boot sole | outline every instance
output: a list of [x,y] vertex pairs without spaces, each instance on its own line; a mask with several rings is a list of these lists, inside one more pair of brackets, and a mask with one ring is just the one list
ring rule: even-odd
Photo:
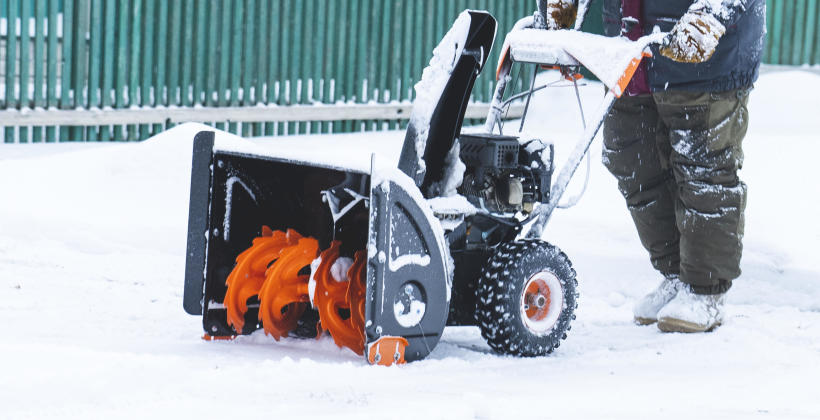
[[722,324],[718,322],[712,325],[706,326],[682,320],[670,318],[663,318],[658,321],[658,328],[663,332],[692,333],[710,332]]

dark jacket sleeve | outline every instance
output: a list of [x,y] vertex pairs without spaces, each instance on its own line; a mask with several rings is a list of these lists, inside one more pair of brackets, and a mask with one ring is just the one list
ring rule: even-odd
[[669,90],[683,90],[705,92],[717,92],[749,88],[757,78],[765,40],[766,0],[644,0],[644,34],[652,33],[656,25],[663,31],[669,31],[682,15],[696,7],[708,8],[708,12],[714,15],[726,28],[726,32],[720,40],[714,55],[707,62],[696,64],[678,63],[657,54],[657,48],[652,48],[656,55],[648,62],[650,86],[653,92]]
[[748,0],[696,0],[688,10],[703,10],[713,15],[726,27],[734,25],[739,21],[745,11]]

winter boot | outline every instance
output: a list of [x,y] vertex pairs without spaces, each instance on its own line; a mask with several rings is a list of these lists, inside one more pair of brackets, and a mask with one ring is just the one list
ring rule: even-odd
[[675,332],[690,333],[710,331],[721,325],[724,315],[724,306],[725,294],[707,295],[697,295],[687,286],[683,286],[674,298],[657,313],[658,327],[663,332]]
[[668,303],[674,298],[683,285],[680,281],[677,275],[668,275],[657,288],[648,294],[636,303],[633,309],[634,319],[637,324],[642,325],[648,325],[657,321],[658,312]]

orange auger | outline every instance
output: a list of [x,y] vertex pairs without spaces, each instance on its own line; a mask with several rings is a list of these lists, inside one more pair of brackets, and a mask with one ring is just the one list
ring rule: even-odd
[[[346,279],[335,279],[331,273],[331,268],[339,257],[339,249],[341,244],[335,240],[328,249],[321,254],[321,262],[314,274],[316,285],[314,296],[314,303],[318,310],[322,328],[330,332],[336,344],[341,347],[348,347],[358,354],[363,355],[364,349],[364,283],[363,272],[364,264],[363,251],[356,252],[356,259],[351,267],[347,270]],[[346,312],[350,315],[343,318],[342,312]]]
[[347,300],[351,309],[350,314],[350,318],[351,324],[359,335],[363,350],[365,341],[364,327],[365,323],[365,302],[366,286],[365,282],[367,255],[366,251],[359,251],[355,253],[354,262],[348,273],[348,278],[351,279],[347,294]]
[[308,282],[309,274],[299,275],[299,272],[316,258],[318,251],[318,241],[312,238],[301,238],[296,245],[283,249],[280,253],[279,257],[268,269],[266,273],[266,279],[259,293],[260,306],[259,311],[259,319],[262,323],[265,333],[273,336],[278,341],[282,336],[286,337],[290,331],[296,328],[298,320],[306,308],[309,301]]
[[[265,225],[262,230],[262,237],[254,239],[253,245],[238,256],[236,265],[226,281],[227,289],[224,301],[228,316],[228,321],[238,333],[242,332],[248,299],[257,294],[259,299],[259,318],[266,333],[279,340],[297,327],[297,322],[307,308],[309,300],[309,275],[302,270],[314,261],[318,253],[318,240],[302,236],[294,230],[273,231]],[[354,261],[345,274],[347,278],[336,280],[331,273],[331,269],[340,257],[341,242],[334,241],[329,248],[321,253],[321,260],[313,275],[316,285],[313,302],[319,313],[320,320],[319,328],[329,332],[338,346],[349,348],[360,355],[364,355],[365,339],[364,331],[365,305],[365,274],[367,255],[365,251],[356,252]]]
[[228,287],[223,301],[227,311],[227,318],[229,325],[233,326],[234,330],[241,333],[244,326],[244,316],[247,311],[247,299],[258,294],[265,280],[265,273],[270,263],[278,258],[281,250],[289,246],[295,245],[301,236],[296,231],[290,230],[286,233],[281,231],[274,232],[267,226],[262,227],[262,236],[253,240],[253,245],[238,256],[236,260],[237,264],[228,277],[226,283]]

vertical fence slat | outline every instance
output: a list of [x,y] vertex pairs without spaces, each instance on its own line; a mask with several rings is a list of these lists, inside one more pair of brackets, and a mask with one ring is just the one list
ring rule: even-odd
[[[16,54],[17,39],[16,36],[19,5],[17,0],[8,0],[7,4],[6,14],[7,24],[6,28],[7,32],[6,41],[6,63],[5,98],[4,107],[10,109],[18,108],[15,98],[16,76],[16,65],[17,61]],[[14,126],[9,126],[4,128],[4,143],[10,143],[14,142]]]
[[[336,76],[334,66],[336,62],[336,55],[340,53],[338,41],[339,32],[338,27],[341,20],[337,14],[336,8],[339,1],[327,2],[327,7],[321,7],[322,19],[324,26],[320,26],[323,32],[322,49],[319,62],[322,63],[322,73],[323,81],[321,97],[321,101],[326,104],[332,103],[331,92],[331,87]],[[321,133],[330,133],[331,123],[324,121],[321,125]]]
[[[143,0],[144,4],[143,21],[141,30],[143,39],[141,46],[142,47],[140,63],[142,64],[140,71],[141,75],[140,96],[139,106],[145,107],[153,105],[154,97],[155,93],[153,81],[154,59],[154,42],[156,33],[154,27],[156,16],[156,0]],[[151,135],[150,126],[142,123],[139,127],[139,140],[143,140],[147,138]]]
[[269,74],[269,55],[271,51],[270,43],[271,39],[270,20],[269,16],[271,1],[267,0],[262,0],[258,2],[258,10],[255,12],[258,18],[257,33],[256,37],[258,41],[258,58],[257,56],[258,65],[256,81],[256,103],[261,103],[265,104],[269,103],[269,96],[271,92],[271,88],[267,84]]
[[[340,0],[335,3],[339,5],[339,9],[333,16],[338,16],[340,19],[333,19],[337,22],[335,27],[338,38],[336,43],[338,46],[335,51],[333,70],[333,89],[331,93],[332,101],[336,102],[341,100],[345,100],[343,89],[344,83],[344,67],[346,58],[352,53],[347,48],[348,45],[347,40],[351,23],[348,17],[349,9],[348,0]],[[330,132],[339,132],[343,130],[342,122],[335,120],[330,128]]]
[[402,46],[400,69],[400,85],[397,100],[402,101],[410,99],[412,86],[411,75],[411,67],[413,50],[412,45],[416,34],[413,30],[413,2],[401,1],[401,18],[403,19]]
[[[207,70],[207,95],[206,102],[207,106],[228,106],[228,85],[230,53],[231,8],[229,7],[222,8],[222,1],[212,0],[210,6],[210,18],[209,45],[216,50],[211,51],[211,56],[206,66]],[[223,128],[222,123],[216,126]]]
[[[169,11],[170,3],[178,3],[178,1],[171,2],[167,2],[163,0],[158,0],[157,7],[155,14],[157,18],[157,26],[155,42],[156,57],[155,61],[156,63],[154,71],[153,82],[154,95],[151,106],[163,105],[167,103],[167,79],[168,49],[169,41],[168,36],[169,18]],[[151,131],[155,135],[163,130],[166,124],[154,124]]]
[[[302,36],[301,25],[297,25],[296,28],[292,26],[288,29],[298,29],[293,32],[292,45],[297,48],[292,48],[288,47],[286,56],[289,66],[289,72],[288,77],[289,85],[287,91],[287,105],[298,104],[298,82],[300,70],[299,66],[301,62],[299,59],[299,46],[301,46]],[[300,22],[302,15],[302,2],[293,2],[285,0],[286,4],[293,4],[289,9],[289,18],[288,22]],[[286,134],[293,134],[297,133],[298,127],[295,123],[287,123]],[[292,31],[286,30],[287,33]]]
[[[340,77],[340,90],[344,89],[344,102],[355,102],[357,80],[355,77],[357,73],[356,63],[358,62],[358,47],[359,9],[360,0],[347,0],[349,6],[346,11],[348,24],[345,27],[346,44],[348,53],[344,55],[341,67],[343,73]],[[353,121],[346,120],[341,125],[341,132],[350,132],[353,128]]]
[[196,6],[196,17],[194,21],[196,29],[195,36],[195,59],[190,69],[193,81],[193,97],[188,106],[196,104],[205,105],[204,100],[206,89],[204,84],[205,71],[207,64],[206,46],[212,49],[213,45],[208,46],[206,30],[214,31],[218,28],[210,27],[207,20],[208,4],[204,1],[189,0]]
[[781,1],[779,2],[775,2],[771,6],[773,15],[772,18],[772,27],[770,32],[770,50],[769,61],[773,64],[781,64],[781,44],[783,25],[785,2]]
[[793,38],[789,49],[790,51],[789,64],[796,65],[801,63],[801,58],[803,54],[804,44],[804,33],[806,30],[806,26],[810,19],[805,12],[807,8],[806,0],[795,0],[795,11],[793,15],[793,21],[791,26],[793,29]]
[[[307,87],[309,76],[306,72],[308,66],[309,56],[306,54],[309,49],[309,41],[312,36],[312,25],[306,25],[307,18],[309,14],[310,0],[303,0],[296,3],[296,16],[294,20],[296,26],[292,28],[300,37],[293,44],[299,47],[291,56],[294,63],[294,71],[293,79],[297,83],[291,87],[294,94],[293,103],[300,104],[304,104],[308,101],[307,94]],[[294,129],[294,134],[303,134],[307,133],[307,127],[305,123],[296,123]]]
[[[358,51],[356,63],[356,77],[354,86],[357,102],[362,103],[367,102],[367,91],[371,82],[368,73],[368,43],[369,35],[368,31],[370,27],[367,11],[372,10],[370,0],[359,0],[359,17],[360,23],[357,28],[357,51]],[[352,121],[353,130],[358,130],[362,129],[366,122]]]
[[[280,62],[281,52],[284,48],[281,45],[280,34],[282,33],[280,21],[282,13],[281,12],[282,0],[272,0],[268,12],[269,19],[271,23],[269,31],[270,34],[269,47],[272,50],[268,56],[267,77],[266,81],[267,87],[266,105],[278,103],[279,99],[279,89],[281,77]],[[272,135],[277,134],[280,125],[275,122],[266,124],[265,135]]]
[[[380,40],[382,37],[381,25],[376,24],[379,20],[384,2],[379,0],[369,0],[370,22],[364,26],[370,29],[367,38],[367,54],[366,58],[367,89],[363,100],[368,101],[379,101],[377,95],[379,84],[378,68],[380,60]],[[368,129],[373,127],[370,123]]]
[[[232,12],[233,16],[230,53],[231,52],[230,80],[231,80],[230,90],[231,94],[230,101],[231,106],[239,106],[240,83],[241,79],[240,71],[242,67],[242,41],[243,29],[244,5],[242,1],[236,1]],[[228,130],[233,133],[238,134],[236,123],[230,123]]]
[[[71,58],[73,63],[72,68],[72,89],[73,97],[69,102],[72,108],[79,109],[87,108],[87,85],[88,77],[87,73],[88,67],[88,45],[86,41],[86,35],[89,31],[90,21],[89,17],[90,9],[90,0],[75,0],[74,11],[74,23],[75,27],[73,31],[74,45],[74,49]],[[85,141],[85,127],[73,126],[68,130],[70,141]]]
[[184,32],[182,45],[187,47],[183,50],[187,52],[182,55],[182,66],[180,70],[180,93],[181,105],[189,107],[194,105],[194,91],[192,81],[193,64],[196,53],[189,50],[190,46],[197,46],[194,41],[194,34],[199,32],[195,29],[201,25],[195,19],[195,15],[194,0],[185,0],[185,7],[183,15],[184,16],[182,28]]
[[[70,109],[74,107],[74,92],[71,91],[73,78],[72,78],[74,63],[73,47],[74,31],[75,27],[74,20],[73,1],[63,2],[62,27],[62,71],[60,101],[62,109]],[[69,127],[61,127],[59,131],[60,141],[74,141],[70,137]]]
[[782,35],[780,61],[781,64],[790,64],[790,51],[793,44],[793,39],[796,27],[794,27],[795,21],[795,0],[782,2],[786,4],[785,5],[783,20],[784,24],[784,28],[789,28]]
[[[210,38],[209,45],[215,48],[212,52],[207,64],[207,95],[206,102],[207,106],[218,106],[223,107],[228,105],[229,95],[229,76],[231,55],[230,50],[231,15],[232,8],[223,6],[223,2],[214,0],[210,4],[210,15],[211,29],[209,34]],[[220,129],[225,129],[225,125],[217,122],[216,127]]]
[[[47,48],[47,62],[46,71],[47,87],[46,91],[47,97],[47,106],[52,109],[59,106],[57,93],[58,89],[58,73],[58,39],[57,28],[58,0],[48,0],[48,4],[47,17],[48,15],[47,30],[48,41]],[[46,128],[46,142],[57,142],[57,133],[55,127],[51,126]]]
[[[303,38],[300,55],[301,61],[301,66],[300,77],[301,81],[300,98],[300,104],[310,104],[313,99],[311,95],[310,88],[313,81],[313,61],[314,57],[311,52],[315,45],[315,33],[314,10],[315,0],[303,0],[304,10],[299,28],[303,33]],[[300,123],[300,134],[306,134],[311,133],[312,123]]]
[[[276,97],[276,103],[281,106],[286,104],[285,98],[289,96],[289,87],[288,82],[289,74],[289,54],[291,43],[290,31],[284,29],[289,21],[293,20],[290,12],[291,2],[287,0],[278,0],[278,13],[274,12],[277,17],[277,26],[282,29],[277,31],[278,43],[281,53],[271,55],[276,64],[272,69],[276,71],[273,75],[276,79],[272,79],[271,83],[277,82],[278,87]],[[286,123],[278,123],[276,126],[276,134],[281,135],[285,133],[288,127]]]
[[19,76],[19,107],[24,108],[30,108],[31,104],[29,103],[31,82],[30,77],[31,62],[30,51],[31,44],[30,39],[30,22],[33,4],[29,1],[23,1],[20,6],[20,53]]
[[[138,106],[139,102],[140,68],[142,49],[141,43],[142,39],[141,35],[143,22],[143,0],[133,0],[132,7],[130,40],[130,57],[128,90],[129,94],[128,101],[129,106]],[[138,136],[137,127],[133,125],[127,126],[127,140],[135,140]]]
[[[115,70],[114,64],[117,60],[115,49],[116,45],[116,4],[115,0],[105,0],[104,5],[104,11],[102,12],[104,40],[103,41],[103,50],[102,79],[100,93],[100,106],[105,109],[111,108],[115,101],[115,94],[111,94],[114,90]],[[111,138],[111,126],[105,126],[100,128],[100,141],[109,141]]]
[[[390,10],[386,15],[391,23],[391,27],[388,32],[389,36],[388,50],[386,62],[387,66],[387,71],[385,86],[389,93],[389,102],[397,102],[399,97],[401,70],[398,66],[398,62],[401,61],[402,43],[402,36],[404,29],[404,23],[403,16],[400,15],[401,9],[401,1],[390,0],[386,3]],[[389,120],[386,125],[386,129],[398,129],[399,120]]]
[[819,31],[818,24],[819,24],[817,19],[819,15],[817,7],[818,0],[808,0],[806,6],[805,12],[806,18],[806,28],[804,32],[803,46],[804,46],[800,60],[800,64],[807,64],[816,63],[813,60],[813,51],[815,47],[814,39],[813,35]]
[[[44,90],[46,81],[44,77],[44,67],[46,63],[45,50],[45,32],[46,4],[46,0],[36,0],[34,8],[35,28],[34,55],[33,63],[34,67],[34,91],[33,106],[36,108],[41,108],[45,106],[45,102]],[[34,127],[32,134],[32,142],[40,142],[43,140],[43,127]]]
[[[103,31],[103,0],[92,0],[90,12],[90,39],[89,58],[88,90],[88,100],[86,106],[90,108],[101,108],[100,95],[103,90],[101,80],[102,76],[103,54],[103,42],[105,33]],[[86,140],[91,141],[99,141],[101,138],[102,127],[86,127]]]
[[[114,94],[114,106],[117,108],[124,108],[128,103],[128,93],[129,59],[128,48],[130,36],[129,24],[133,24],[129,18],[129,0],[117,0],[117,12],[118,14],[116,30],[116,60]],[[125,127],[118,126],[113,128],[114,141],[124,141]]]
[[816,65],[820,64],[820,5],[817,5],[820,1],[812,0],[814,7],[814,23],[813,27],[814,37],[813,45],[814,45],[813,51],[813,55],[811,59],[808,63]]
[[[16,82],[17,44],[17,21],[19,9],[19,5],[18,0],[8,0],[6,3],[6,45],[5,62],[6,66],[5,71],[5,87],[4,106],[9,109],[16,108],[15,93]],[[9,128],[6,128],[7,132],[5,139],[6,142],[10,142],[14,139],[8,133]]]
[[[168,57],[168,78],[166,82],[167,88],[167,94],[165,98],[164,105],[181,105],[180,79],[181,61],[182,52],[180,48],[182,32],[182,14],[183,0],[171,1],[171,12],[169,20],[169,25],[171,30]],[[191,53],[186,48],[186,55]]]
[[[378,38],[380,41],[378,71],[378,88],[379,96],[374,98],[376,102],[383,103],[391,99],[391,85],[390,78],[392,77],[390,65],[391,61],[391,46],[392,38],[391,34],[396,30],[400,30],[400,26],[396,27],[392,21],[392,1],[389,0],[381,2],[382,6],[381,17],[382,23],[380,32]],[[376,129],[386,128],[387,121],[383,122],[377,122]]]
[[[20,18],[21,22],[20,27],[20,39],[19,100],[18,104],[21,109],[31,108],[30,97],[30,89],[33,87],[30,79],[31,59],[30,21],[32,13],[33,4],[30,0],[21,2]],[[19,127],[18,138],[18,142],[24,143],[28,143],[29,127]]]
[[[256,22],[255,18],[256,12],[256,5],[254,0],[246,0],[244,7],[243,20],[244,18],[244,30],[242,34],[242,63],[244,66],[241,72],[241,80],[240,82],[242,93],[238,103],[242,106],[249,106],[255,103],[254,93],[254,74],[257,68],[255,49],[257,48],[255,40]],[[243,136],[255,136],[250,124],[241,124],[240,130]]]
[[[258,69],[256,50],[257,46],[255,34],[256,28],[256,4],[255,0],[246,0],[244,18],[245,20],[243,38],[243,45],[244,49],[243,58],[244,69],[242,72],[242,90],[243,94],[240,103],[243,106],[250,106],[256,104],[255,80],[256,72]],[[258,136],[253,130],[251,124],[242,124],[242,130],[243,136]],[[247,135],[245,130],[248,130]]]
[[[311,103],[323,103],[323,98],[322,92],[324,73],[324,59],[323,55],[325,40],[325,33],[324,29],[327,25],[326,18],[327,4],[320,0],[312,0],[313,10],[313,19],[308,14],[308,22],[315,20],[316,26],[313,31],[313,42],[310,49],[305,53],[310,54],[310,62],[308,70],[311,75],[311,79],[310,99]],[[322,132],[322,124],[314,122],[310,124],[310,134],[317,134]]]

